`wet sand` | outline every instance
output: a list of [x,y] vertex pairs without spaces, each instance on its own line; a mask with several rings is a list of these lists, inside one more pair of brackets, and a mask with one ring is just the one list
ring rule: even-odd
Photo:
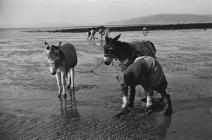
[[[121,106],[121,93],[120,88],[115,79],[116,74],[119,70],[118,63],[114,61],[114,66],[108,66],[102,65],[92,73],[90,72],[103,57],[102,42],[98,40],[89,42],[83,38],[83,34],[58,34],[51,38],[52,34],[40,37],[40,34],[29,36],[29,39],[15,38],[5,41],[1,40],[0,71],[0,139],[4,140],[25,139],[125,139],[176,139],[197,140],[201,139],[208,140],[212,139],[212,78],[212,40],[211,42],[212,29],[205,32],[197,30],[190,30],[192,31],[154,32],[146,38],[154,42],[157,49],[157,56],[162,65],[168,80],[169,84],[167,91],[171,96],[173,104],[174,113],[170,117],[162,115],[162,110],[159,106],[151,115],[145,115],[144,110],[145,104],[140,100],[145,96],[142,87],[137,87],[134,111],[119,118],[115,118],[115,115],[120,112]],[[42,42],[47,40],[52,41],[56,38],[65,42],[71,42],[76,46],[78,53],[79,63],[76,69],[76,93],[68,91],[70,95],[66,100],[57,98],[57,89],[55,77],[51,76],[49,72],[44,49]],[[140,32],[127,32],[122,34],[122,41],[131,41],[139,37]],[[34,33],[27,33],[28,36]],[[157,94],[154,98],[158,98]]]

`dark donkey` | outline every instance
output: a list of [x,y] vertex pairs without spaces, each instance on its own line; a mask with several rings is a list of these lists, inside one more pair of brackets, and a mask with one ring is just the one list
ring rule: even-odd
[[[153,43],[149,41],[137,41],[129,43],[125,42],[118,41],[118,38],[119,40],[121,34],[120,34],[114,38],[110,38],[107,36],[105,37],[104,54],[104,62],[106,65],[110,65],[113,60],[113,59],[117,59],[120,61],[121,71],[124,71],[127,67],[133,63],[137,57],[144,56],[150,56],[155,58],[156,51],[155,47]],[[126,86],[122,86],[123,99],[123,103],[122,108],[131,107],[133,106],[135,97],[135,86],[130,86],[130,92],[129,99],[126,99],[127,96],[128,98],[128,86],[124,85]]]

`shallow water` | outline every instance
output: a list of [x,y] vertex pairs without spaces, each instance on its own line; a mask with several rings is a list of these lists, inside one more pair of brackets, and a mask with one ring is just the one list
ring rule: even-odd
[[[147,37],[142,36],[142,32],[122,32],[121,41],[146,40],[150,40],[155,44],[157,51],[157,56],[163,68],[169,82],[169,86],[167,90],[171,95],[173,102],[174,114],[170,117],[166,117],[162,115],[162,111],[160,108],[154,113],[148,116],[144,115],[144,103],[141,102],[141,98],[145,96],[142,87],[137,87],[137,95],[135,101],[135,107],[132,113],[118,119],[113,117],[120,112],[121,102],[120,88],[115,79],[115,75],[119,69],[117,61],[113,66],[100,65],[93,73],[89,72],[98,64],[103,57],[102,43],[100,40],[90,41],[86,40],[86,33],[38,33],[22,32],[27,29],[11,29],[9,30],[0,30],[0,124],[0,138],[3,139],[212,139],[210,132],[212,125],[212,99],[212,58],[212,30],[181,30],[159,31],[150,31]],[[60,41],[73,43],[77,49],[79,62],[76,68],[76,90],[75,97],[69,96],[67,100],[57,98],[57,92],[56,79],[50,75],[43,42],[46,41],[53,44]],[[112,36],[118,35],[118,32],[113,32]]]

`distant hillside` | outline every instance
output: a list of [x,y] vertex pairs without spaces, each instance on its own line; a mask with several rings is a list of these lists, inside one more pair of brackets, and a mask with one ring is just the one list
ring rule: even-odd
[[160,15],[155,15],[142,17],[134,18],[128,20],[114,21],[112,21],[105,24],[109,25],[125,25],[142,24],[177,24],[194,23],[212,23],[212,15],[203,15],[185,14],[158,14]]

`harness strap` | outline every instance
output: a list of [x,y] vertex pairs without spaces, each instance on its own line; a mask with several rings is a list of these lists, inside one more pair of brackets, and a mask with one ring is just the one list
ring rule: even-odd
[[131,56],[130,56],[128,64],[130,65],[131,64],[135,62],[133,61],[137,58],[136,54],[136,51],[134,50]]

